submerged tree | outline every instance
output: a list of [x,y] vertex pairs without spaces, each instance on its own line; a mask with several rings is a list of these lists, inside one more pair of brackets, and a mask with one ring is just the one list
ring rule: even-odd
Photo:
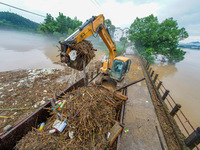
[[188,33],[186,32],[185,28],[178,28],[178,23],[172,18],[165,19],[163,22],[159,23],[157,17],[154,17],[154,15],[150,15],[150,16],[142,18],[136,18],[136,19],[131,25],[129,32],[129,39],[136,44],[135,45],[135,46],[139,53],[141,53],[145,58],[151,62],[153,62],[155,58],[153,57],[159,54],[164,55],[166,59],[167,58],[168,62],[173,63],[178,62],[184,59],[185,52],[182,50],[178,48],[178,42],[188,37]]

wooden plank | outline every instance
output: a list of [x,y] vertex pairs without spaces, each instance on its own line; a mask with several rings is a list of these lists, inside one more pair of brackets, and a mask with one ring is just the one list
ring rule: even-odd
[[116,122],[114,126],[111,128],[110,135],[108,139],[109,143],[110,141],[110,145],[111,147],[113,143],[121,132],[123,128],[119,125],[119,122]]
[[113,93],[113,97],[117,99],[123,100],[127,100],[128,98],[128,97],[124,95],[120,92],[119,91],[115,91],[108,87],[102,85],[102,87]]
[[129,98],[121,93],[122,92],[115,91],[113,97],[114,95],[114,98],[122,100],[127,100]]
[[104,100],[105,102],[113,106],[115,105],[110,102],[106,100]]

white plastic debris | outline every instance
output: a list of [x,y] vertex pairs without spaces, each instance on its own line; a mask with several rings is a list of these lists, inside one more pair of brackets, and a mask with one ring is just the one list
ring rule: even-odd
[[57,121],[56,119],[52,126],[54,128],[58,128],[60,126],[61,122],[61,121],[57,119]]
[[46,103],[47,102],[43,100],[39,102],[38,101],[37,105],[41,105],[40,106]]
[[64,129],[68,124],[67,122],[63,121],[61,121],[57,119],[57,121],[56,119],[54,123],[53,124],[53,128],[57,129],[59,132],[62,132]]
[[74,137],[74,131],[69,131],[69,136],[72,140]]
[[12,127],[12,125],[8,125],[3,128],[3,129],[5,132],[9,131]]
[[111,133],[109,132],[108,131],[107,139],[109,139]]
[[50,133],[54,133],[58,130],[57,129],[53,129],[48,132]]
[[13,88],[8,91],[10,92],[14,91],[13,90]]
[[42,91],[46,93],[47,93],[47,90]]

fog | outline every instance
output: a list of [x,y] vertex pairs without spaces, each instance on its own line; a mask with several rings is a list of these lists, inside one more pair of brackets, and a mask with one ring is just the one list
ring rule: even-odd
[[59,57],[55,57],[59,54],[57,46],[59,42],[55,40],[51,40],[40,35],[27,33],[26,32],[10,31],[0,30],[0,61],[1,65],[0,67],[0,71],[7,71],[21,69],[25,69],[46,68],[62,68],[58,65],[53,64],[53,62],[58,61],[59,61]]

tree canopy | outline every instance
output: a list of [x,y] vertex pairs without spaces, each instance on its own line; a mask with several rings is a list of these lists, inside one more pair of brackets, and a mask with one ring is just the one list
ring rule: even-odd
[[129,32],[129,41],[130,39],[134,43],[136,48],[145,58],[151,62],[153,62],[156,56],[160,54],[161,55],[171,63],[179,62],[180,61],[184,59],[185,52],[182,50],[178,48],[178,42],[188,37],[188,34],[185,28],[179,28],[178,25],[177,21],[173,20],[173,18],[169,18],[164,20],[163,22],[159,23],[157,17],[153,16],[155,15],[150,15],[150,16],[142,18],[136,18],[135,21],[131,24]]
[[14,29],[28,31],[35,31],[33,32],[37,31],[37,30],[39,26],[39,24],[23,17],[14,13],[6,12],[0,12],[0,27],[6,29]]
[[40,25],[40,31],[42,31],[44,33],[49,34],[53,34],[55,35],[60,34],[64,34],[69,35],[74,32],[74,30],[78,28],[82,23],[81,21],[77,20],[77,17],[76,17],[73,19],[72,19],[69,17],[64,16],[63,13],[59,13],[59,16],[58,17],[54,19],[50,14],[47,14],[45,20],[44,18],[44,22]]

